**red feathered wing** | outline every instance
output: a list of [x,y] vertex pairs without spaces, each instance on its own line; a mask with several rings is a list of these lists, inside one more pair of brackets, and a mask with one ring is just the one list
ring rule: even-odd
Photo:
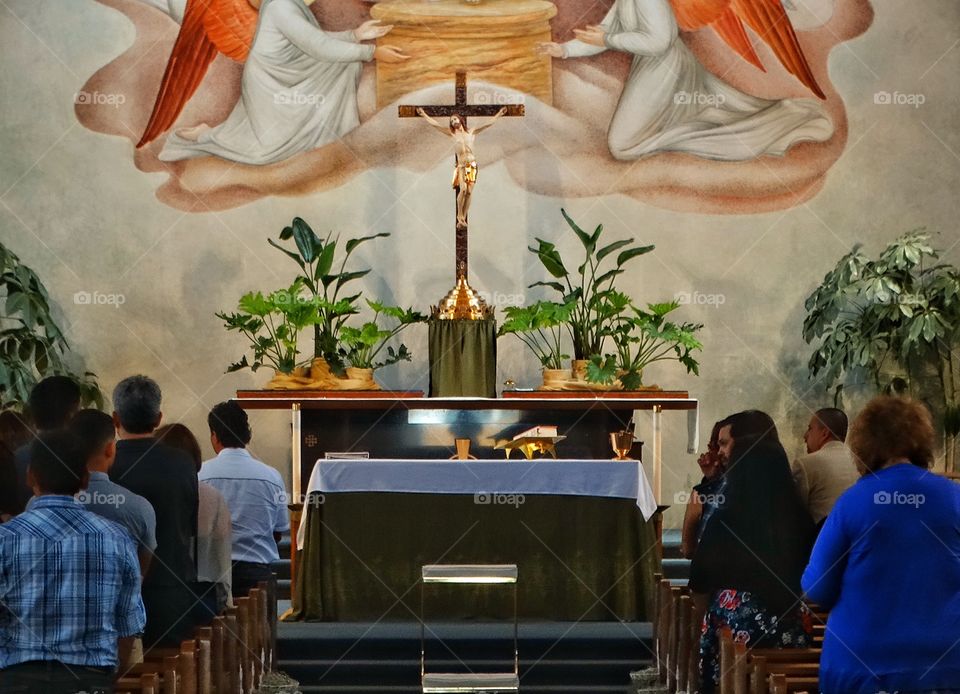
[[785,68],[821,99],[826,97],[813,75],[789,18],[780,0],[670,0],[681,29],[692,31],[709,26],[732,48],[746,60],[760,69],[765,70],[745,30],[744,23],[752,29],[773,51]]
[[219,52],[239,62],[244,61],[252,43],[257,21],[257,11],[245,0],[188,0],[183,21],[165,70],[150,118],[137,147],[142,147],[169,129],[175,122],[187,102],[197,90],[208,68]]

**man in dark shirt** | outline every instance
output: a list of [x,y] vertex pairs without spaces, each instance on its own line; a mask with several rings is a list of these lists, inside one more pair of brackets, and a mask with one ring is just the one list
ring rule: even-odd
[[[33,387],[28,399],[27,408],[37,435],[62,428],[79,409],[81,401],[81,391],[76,382],[67,376],[58,375],[44,378]],[[17,507],[13,510],[17,513],[22,512],[33,493],[26,479],[27,468],[30,461],[30,452],[31,444],[27,443],[15,451],[15,461],[17,472]]]
[[196,566],[194,558],[194,546],[197,526],[198,486],[195,464],[185,453],[162,444],[152,434],[161,422],[161,391],[156,382],[145,376],[132,376],[120,382],[113,391],[114,421],[118,434],[116,458],[110,472],[111,480],[148,500],[155,510],[157,548],[143,584],[143,597],[148,617],[143,646],[148,649],[154,645],[174,645],[187,638],[194,628]]

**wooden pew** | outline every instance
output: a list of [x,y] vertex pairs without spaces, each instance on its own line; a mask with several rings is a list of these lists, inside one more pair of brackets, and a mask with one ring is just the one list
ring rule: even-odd
[[744,644],[734,643],[729,629],[723,629],[720,635],[720,694],[780,694],[774,687],[775,677],[779,687],[788,687],[784,692],[816,691],[821,650],[817,648],[803,649],[784,649],[766,648],[748,649]]
[[775,674],[770,676],[770,690],[771,694],[816,694],[819,686],[818,681],[818,677],[791,677],[781,674]]
[[138,676],[128,676],[118,678],[115,685],[115,694],[162,694],[160,687],[160,681],[159,676],[155,673],[145,673]]

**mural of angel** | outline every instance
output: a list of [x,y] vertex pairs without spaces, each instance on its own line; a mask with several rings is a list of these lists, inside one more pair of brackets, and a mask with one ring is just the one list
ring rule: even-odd
[[[555,42],[546,48],[571,59],[553,61],[553,104],[530,98],[473,74],[471,88],[492,103],[525,103],[528,127],[490,130],[489,144],[478,157],[484,167],[500,162],[513,183],[536,195],[571,198],[620,194],[668,209],[707,214],[756,214],[790,208],[816,196],[847,147],[850,133],[846,105],[826,66],[834,48],[868,31],[875,16],[870,0],[552,0],[559,12],[551,23]],[[270,196],[299,196],[349,185],[366,171],[377,168],[422,172],[448,155],[446,140],[422,137],[422,125],[378,104],[378,54],[370,62],[318,60],[311,43],[273,18],[279,8],[310,36],[365,59],[371,50],[357,40],[371,30],[369,0],[265,0],[258,29],[254,0],[90,0],[125,15],[137,30],[135,40],[122,51],[124,38],[113,38],[119,54],[90,76],[81,88],[85,93],[124,93],[124,104],[105,106],[90,101],[74,104],[77,120],[90,130],[138,143],[155,101],[173,104],[149,136],[154,142],[136,149],[132,160],[139,171],[163,176],[155,192],[160,202],[185,211],[231,209]],[[440,103],[449,98],[449,82],[411,87],[404,100],[411,103]],[[490,0],[482,9],[521,0]],[[399,27],[377,43],[389,44]],[[574,59],[576,48],[592,55]],[[337,137],[331,132],[353,128]]]
[[633,62],[607,134],[609,150],[616,159],[631,160],[664,151],[683,152],[710,159],[733,161],[752,159],[764,154],[782,155],[796,142],[829,140],[834,128],[822,105],[813,99],[768,100],[745,94],[706,70],[679,36],[679,29],[691,31],[710,26],[730,47],[751,64],[765,71],[746,31],[744,22],[764,40],[789,72],[821,100],[825,96],[812,73],[781,0],[616,0],[602,23],[575,30],[576,38],[563,44],[545,43],[537,48],[555,58],[593,56],[610,49],[634,54]]
[[171,128],[219,52],[244,63],[240,98],[227,120],[213,128],[206,124],[177,130],[169,136],[159,159],[170,162],[209,154],[240,163],[260,165],[284,160],[295,154],[324,145],[359,125],[357,91],[362,63],[370,60],[399,61],[408,58],[394,47],[366,45],[359,42],[385,36],[391,28],[370,20],[351,31],[330,33],[323,30],[308,7],[314,0],[260,0],[259,11],[247,0],[187,0],[183,7],[171,0],[151,1],[176,19],[182,17],[181,28],[165,70],[154,108],[138,147],[142,147]]

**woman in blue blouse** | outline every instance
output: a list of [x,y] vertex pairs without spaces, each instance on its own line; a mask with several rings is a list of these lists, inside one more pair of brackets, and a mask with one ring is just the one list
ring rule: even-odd
[[888,691],[904,694],[960,692],[960,485],[927,470],[933,459],[934,431],[929,411],[918,402],[886,396],[872,400],[854,421],[848,441],[863,477],[839,498],[818,539],[801,584],[809,599],[829,611],[820,667],[820,687],[822,694],[875,694]]

